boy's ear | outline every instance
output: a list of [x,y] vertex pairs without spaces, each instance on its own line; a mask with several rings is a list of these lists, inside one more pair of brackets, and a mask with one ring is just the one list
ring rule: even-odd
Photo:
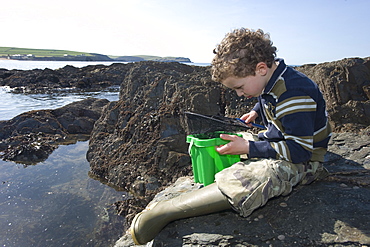
[[258,74],[262,76],[265,76],[267,74],[268,68],[267,64],[263,62],[259,62],[256,66],[256,74]]

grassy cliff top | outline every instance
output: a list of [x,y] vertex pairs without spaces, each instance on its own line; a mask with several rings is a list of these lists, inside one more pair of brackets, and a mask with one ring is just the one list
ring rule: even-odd
[[43,49],[20,48],[14,47],[0,47],[0,57],[6,57],[11,56],[11,58],[16,59],[15,55],[19,55],[24,56],[33,55],[29,58],[56,58],[77,57],[79,56],[95,58],[98,57],[100,58],[105,57],[109,60],[109,59],[119,61],[140,61],[144,60],[165,61],[190,61],[190,59],[181,57],[165,57],[146,55],[123,56],[105,55],[99,54],[74,51],[65,50]]
[[66,55],[75,56],[80,55],[89,56],[93,56],[91,55],[93,54],[89,53],[80,52],[63,50],[43,49],[34,49],[26,48],[6,47],[0,47],[0,56],[14,55],[18,54],[22,55],[26,55],[31,54],[38,57],[62,57]]

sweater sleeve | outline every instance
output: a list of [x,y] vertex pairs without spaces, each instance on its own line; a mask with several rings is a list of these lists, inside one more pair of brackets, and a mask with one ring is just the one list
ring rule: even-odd
[[260,117],[261,115],[260,103],[258,101],[253,108],[252,110],[256,111],[257,112]]
[[251,158],[275,158],[277,157],[277,153],[275,149],[271,146],[269,141],[249,141],[249,153],[248,157]]
[[279,99],[279,101],[276,106],[275,113],[273,114],[267,110],[265,111],[271,121],[267,131],[259,136],[262,141],[254,142],[250,142],[250,150],[249,157],[253,158],[256,157],[283,159],[295,163],[304,162],[310,160],[313,149],[313,145],[314,125],[316,109],[316,102],[310,97],[301,93],[294,92],[290,92]]

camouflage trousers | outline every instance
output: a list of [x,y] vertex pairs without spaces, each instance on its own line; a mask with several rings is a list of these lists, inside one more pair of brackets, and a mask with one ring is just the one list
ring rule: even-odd
[[309,184],[326,171],[320,162],[313,162],[294,164],[287,161],[261,158],[262,159],[250,159],[236,163],[230,167],[223,170],[215,175],[215,181],[222,192],[228,197],[232,207],[244,217],[248,216],[256,209],[266,204],[269,199],[281,195],[287,195],[291,192],[293,187],[298,184]]

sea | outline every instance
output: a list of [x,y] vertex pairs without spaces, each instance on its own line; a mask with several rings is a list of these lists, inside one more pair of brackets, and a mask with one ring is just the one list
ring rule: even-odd
[[[84,99],[88,97],[104,98],[113,101],[118,100],[118,88],[109,88],[103,91],[95,92],[73,93],[67,92],[62,90],[58,93],[46,94],[12,94],[10,87],[0,87],[0,120],[8,120],[24,112],[32,110],[49,109],[53,109],[61,107],[70,103]],[[47,68],[55,70],[63,67],[69,65],[79,68],[91,65],[96,65],[100,64],[108,66],[114,62],[99,62],[67,61],[34,61],[16,60],[0,59],[0,69],[14,70],[12,69],[22,70],[43,69]],[[199,66],[209,66],[209,63],[186,63],[184,64]]]
[[[89,164],[86,159],[86,154],[88,147],[88,141],[80,141],[75,144],[59,146],[46,160],[35,165],[26,165],[0,160],[0,246],[6,247],[53,246],[113,246],[115,242],[123,233],[124,218],[117,215],[114,206],[115,201],[126,200],[129,195],[124,191],[118,191],[89,176]],[[95,92],[74,93],[63,91],[46,94],[13,94],[8,87],[0,87],[0,120],[8,120],[24,112],[32,110],[53,109],[90,97],[104,98],[115,102],[119,97],[118,88]],[[60,62],[0,60],[0,68],[24,70],[51,68],[56,69],[69,65],[77,67],[99,64],[110,65],[112,62]],[[194,64],[192,65],[205,66],[209,64]]]

